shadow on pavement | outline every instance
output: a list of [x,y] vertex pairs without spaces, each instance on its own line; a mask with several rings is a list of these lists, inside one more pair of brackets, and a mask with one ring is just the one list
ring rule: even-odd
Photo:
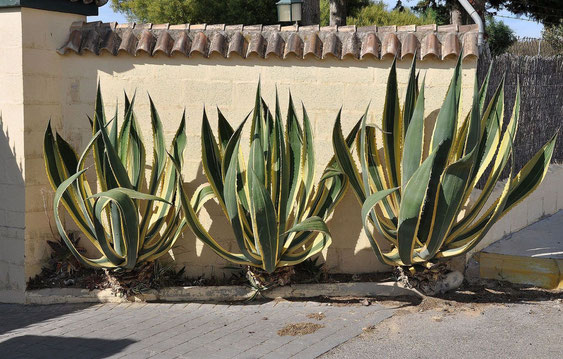
[[119,353],[136,341],[128,339],[113,340],[101,339],[92,339],[68,337],[44,336],[25,335],[12,338],[0,343],[0,351],[2,358],[28,358],[32,359],[37,358],[75,358],[86,357],[90,359],[101,359]]
[[[0,304],[0,335],[4,334],[13,330],[26,327],[30,325],[52,319],[86,309],[92,305],[88,304],[75,304],[61,305],[39,306],[27,306],[12,304]],[[2,351],[0,351],[0,357],[2,357]]]

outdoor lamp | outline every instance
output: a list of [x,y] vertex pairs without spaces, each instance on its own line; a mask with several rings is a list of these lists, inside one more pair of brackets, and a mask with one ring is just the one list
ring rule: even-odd
[[302,6],[303,0],[281,0],[277,2],[278,12],[278,22],[296,22],[301,21],[302,17]]

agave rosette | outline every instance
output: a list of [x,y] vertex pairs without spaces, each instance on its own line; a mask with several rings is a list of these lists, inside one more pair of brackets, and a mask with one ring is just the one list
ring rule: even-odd
[[[48,177],[55,192],[53,208],[55,222],[60,235],[75,257],[84,265],[97,268],[118,268],[133,269],[137,264],[155,260],[170,250],[180,235],[186,224],[180,207],[177,203],[177,186],[179,179],[173,163],[168,157],[164,142],[164,135],[161,120],[151,99],[150,102],[154,149],[151,175],[147,183],[145,177],[146,155],[144,143],[133,110],[135,98],[131,101],[125,96],[125,116],[121,127],[118,132],[117,110],[110,122],[106,118],[100,88],[98,87],[94,119],[90,120],[93,136],[80,157],[70,144],[54,131],[49,122],[44,139],[44,157]],[[93,244],[99,255],[93,258],[80,252],[70,240],[64,227],[59,208],[61,203],[81,232]],[[171,152],[176,164],[181,166],[186,143],[184,115],[172,143]],[[95,172],[101,193],[94,193],[86,177],[86,160],[93,154]]]
[[[365,232],[378,258],[383,263],[396,266],[431,265],[433,261],[449,258],[462,254],[475,247],[497,221],[538,187],[545,176],[554,150],[557,134],[515,175],[512,167],[501,194],[489,207],[485,207],[512,155],[514,139],[517,131],[520,106],[520,92],[518,88],[511,118],[503,132],[504,102],[504,80],[500,84],[485,107],[490,71],[480,89],[475,81],[473,100],[470,112],[459,125],[461,89],[461,59],[460,55],[446,96],[433,128],[427,129],[424,114],[425,96],[424,79],[420,88],[414,59],[411,69],[404,104],[400,108],[395,61],[392,66],[388,81],[381,130],[382,144],[378,143],[376,126],[367,124],[367,110],[362,119],[361,128],[356,139],[356,154],[361,170],[357,168],[356,161],[342,137],[340,120],[336,122],[333,133],[333,144],[338,162],[350,180],[350,184],[362,206],[362,216]],[[469,203],[470,195],[482,178],[485,183],[480,193],[475,193],[476,200]],[[432,130],[430,144],[425,144],[424,137],[425,130]],[[377,149],[381,146],[383,150],[382,156]],[[376,237],[372,228],[381,234]]]
[[[285,130],[277,96],[273,115],[262,97],[258,85],[254,110],[235,131],[219,110],[218,117],[219,131],[216,139],[204,111],[202,130],[202,148],[203,168],[209,183],[198,187],[191,200],[180,185],[182,202],[188,223],[195,235],[220,256],[236,264],[259,267],[271,273],[278,267],[298,264],[323,250],[331,243],[331,237],[325,221],[342,197],[348,185],[345,175],[340,171],[334,158],[329,162],[318,185],[314,187],[315,165],[311,125],[306,111],[303,106],[303,125],[300,124],[290,95],[288,112]],[[206,201],[213,198],[218,202],[233,229],[233,233],[239,252],[231,252],[213,238],[198,219],[198,212]],[[241,136],[245,123],[251,117],[249,160],[245,163],[241,147]],[[359,123],[348,137],[347,144],[351,145],[359,127]]]

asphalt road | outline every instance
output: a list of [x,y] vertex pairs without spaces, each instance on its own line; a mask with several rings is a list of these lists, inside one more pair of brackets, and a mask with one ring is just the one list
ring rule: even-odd
[[486,358],[519,358],[550,359],[563,358],[563,304],[561,299],[550,300],[531,303],[505,304],[501,303],[489,304],[461,304],[453,302],[440,303],[435,305],[412,307],[397,310],[394,316],[367,330],[361,335],[339,346],[320,357],[324,359],[365,358],[434,358],[469,358],[473,359]]

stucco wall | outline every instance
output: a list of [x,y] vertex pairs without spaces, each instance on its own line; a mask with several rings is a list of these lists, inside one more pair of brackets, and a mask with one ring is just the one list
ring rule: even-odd
[[[192,191],[205,180],[201,167],[200,128],[203,105],[207,106],[212,126],[216,126],[215,106],[219,106],[233,125],[237,125],[252,107],[257,80],[261,78],[265,100],[273,102],[274,90],[277,85],[285,114],[289,87],[297,104],[303,100],[313,124],[318,176],[332,155],[331,132],[337,110],[343,105],[343,127],[346,132],[359,118],[371,100],[370,121],[379,123],[382,111],[387,77],[392,59],[378,60],[316,60],[241,58],[165,56],[112,56],[108,54],[58,55],[55,50],[67,40],[69,24],[84,17],[27,9],[20,12],[1,12],[0,30],[5,26],[14,34],[14,28],[23,28],[20,39],[11,35],[17,54],[8,56],[6,51],[0,51],[0,61],[13,66],[15,73],[0,71],[0,79],[10,78],[16,85],[0,87],[3,95],[0,99],[4,118],[3,128],[12,150],[7,159],[18,164],[20,197],[12,203],[0,205],[0,223],[20,224],[17,241],[4,240],[8,235],[2,234],[2,245],[18,251],[11,256],[0,251],[0,285],[4,286],[4,268],[14,268],[18,288],[23,288],[26,279],[37,274],[49,253],[46,240],[55,238],[50,226],[52,191],[46,177],[42,154],[42,137],[50,117],[55,128],[75,146],[82,149],[91,136],[86,115],[93,113],[96,85],[100,79],[108,114],[113,114],[116,105],[123,109],[123,90],[131,94],[137,90],[136,113],[146,139],[150,138],[149,108],[146,93],[150,93],[159,110],[168,142],[173,137],[185,107],[188,118],[188,144],[184,174],[188,189]],[[329,269],[335,272],[364,272],[385,269],[375,257],[363,232],[359,217],[360,207],[350,192],[338,207],[329,223],[334,239],[333,245],[322,254]],[[227,264],[187,231],[173,250],[177,266],[185,266],[189,275],[220,275]],[[417,62],[422,75],[426,75],[427,95],[426,110],[429,122],[435,117],[446,92],[455,63],[454,58],[444,61],[432,59]],[[201,213],[211,232],[223,243],[231,243],[231,229],[217,206],[211,204]],[[542,199],[542,213],[563,207],[563,199],[551,204],[562,171],[558,170],[550,184],[542,185],[537,193]],[[462,103],[465,113],[469,108],[477,59],[471,58],[464,62]],[[398,62],[398,74],[401,99],[404,95],[411,57]],[[529,205],[524,205],[527,221],[515,220],[518,224],[532,221],[530,215],[536,216],[534,196]],[[489,238],[497,238],[503,223],[513,217],[507,217],[493,229]],[[17,219],[9,220],[7,209],[20,211]],[[19,192],[1,186],[2,197]],[[8,46],[9,41],[2,41],[0,46]],[[151,148],[146,148],[150,163]],[[4,38],[7,31],[0,32]]]
[[[216,105],[236,126],[252,108],[257,82],[261,78],[265,100],[273,104],[276,84],[279,91],[284,114],[286,110],[289,88],[297,104],[303,100],[313,124],[318,177],[332,155],[331,131],[338,109],[343,105],[344,131],[348,131],[364,112],[371,100],[370,121],[379,123],[383,107],[386,85],[391,59],[359,61],[355,60],[297,60],[221,58],[146,56],[133,57],[127,56],[95,55],[88,53],[81,56],[70,54],[60,58],[65,70],[58,89],[64,97],[62,108],[63,133],[76,144],[84,145],[88,138],[88,123],[84,114],[92,114],[96,80],[100,80],[108,114],[114,114],[116,103],[123,109],[123,90],[130,95],[137,91],[136,113],[146,138],[150,138],[148,91],[158,107],[169,142],[175,133],[185,107],[188,119],[188,144],[184,174],[188,189],[192,191],[205,180],[201,166],[201,150],[200,129],[203,105],[207,106],[212,126],[216,128]],[[329,225],[333,235],[333,245],[323,254],[330,270],[336,272],[364,272],[382,269],[363,233],[359,216],[360,207],[350,192],[336,210]],[[185,266],[189,275],[220,274],[227,264],[187,231],[174,250],[177,265]],[[426,110],[430,118],[434,117],[445,95],[455,64],[455,58],[444,61],[424,61],[417,63],[422,74],[426,74],[427,94]],[[202,215],[211,232],[223,243],[231,243],[232,231],[217,205],[209,205]],[[475,71],[475,59],[465,62],[463,107],[468,110]],[[412,57],[399,62],[398,74],[401,94],[403,98]],[[44,117],[41,126],[47,123]]]
[[0,14],[0,141],[0,297],[15,300],[22,298],[25,287],[24,262],[24,231],[25,195],[24,178],[25,174],[24,163],[24,128],[22,54],[21,16],[18,10],[10,9],[1,9]]

